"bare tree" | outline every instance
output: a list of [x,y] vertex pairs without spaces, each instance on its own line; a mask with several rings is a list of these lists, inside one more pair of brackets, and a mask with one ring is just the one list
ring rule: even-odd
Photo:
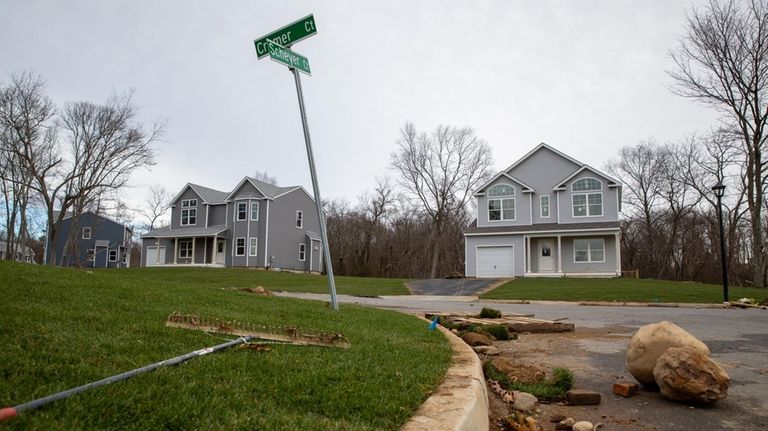
[[669,73],[674,82],[673,91],[682,96],[693,98],[713,107],[723,113],[727,122],[738,134],[746,164],[746,190],[752,235],[752,276],[755,286],[764,287],[766,271],[765,242],[762,223],[764,194],[768,180],[768,171],[764,157],[768,111],[766,100],[768,88],[768,5],[762,0],[732,0],[721,3],[716,0],[710,0],[709,4],[700,9],[694,9],[688,17],[687,29],[678,46],[671,54],[675,66]]
[[458,128],[447,126],[439,126],[430,134],[418,132],[412,123],[407,122],[401,130],[401,136],[397,143],[399,148],[391,155],[391,164],[401,175],[398,181],[407,192],[418,204],[431,221],[432,234],[428,245],[432,248],[431,264],[429,273],[432,278],[436,277],[438,264],[441,253],[440,241],[448,220],[460,212],[464,211],[472,192],[491,176],[491,168],[493,161],[490,147],[468,127]]
[[157,222],[161,218],[170,210],[170,201],[172,197],[168,191],[162,185],[157,184],[149,186],[149,194],[145,202],[145,206],[138,212],[147,220],[146,228],[149,232],[154,229]]
[[270,174],[266,171],[256,171],[254,175],[253,176],[254,179],[273,185],[277,186],[278,182],[277,177],[269,175]]

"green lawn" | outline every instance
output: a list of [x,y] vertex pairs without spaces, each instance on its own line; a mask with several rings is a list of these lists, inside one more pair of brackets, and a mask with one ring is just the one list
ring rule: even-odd
[[[334,312],[321,302],[261,296],[226,288],[260,286],[323,291],[323,277],[214,269],[107,270],[93,271],[41,267],[2,261],[0,265],[0,343],[0,407],[14,405],[167,358],[224,342],[227,336],[164,327],[166,316],[174,311],[266,325],[294,325],[301,329],[341,333],[352,343],[351,349],[277,345],[269,353],[236,348],[194,359],[179,366],[164,368],[118,383],[90,390],[0,424],[0,430],[11,429],[154,429],[177,430],[204,429],[398,429],[439,382],[450,361],[451,349],[440,332],[429,332],[424,321],[395,312],[341,304],[341,312]],[[340,279],[340,290],[349,293],[380,289],[375,280]]]
[[[680,282],[645,279],[613,278],[518,278],[480,296],[484,299],[543,300],[578,301],[654,302],[671,303],[723,303],[723,286],[689,282]],[[729,296],[731,300],[747,297],[762,300],[768,296],[768,289],[730,287]]]

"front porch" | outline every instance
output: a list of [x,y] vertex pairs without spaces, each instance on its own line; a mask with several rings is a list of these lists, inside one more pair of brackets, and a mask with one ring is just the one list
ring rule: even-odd
[[163,228],[152,231],[142,237],[144,244],[144,251],[143,262],[145,266],[162,267],[209,267],[222,268],[227,266],[226,254],[227,236],[227,228],[223,226],[214,226],[205,228],[179,228],[175,229]]
[[524,236],[525,250],[525,277],[555,278],[564,277],[617,277],[621,275],[620,236],[619,231],[609,233],[603,232],[585,232],[562,234],[554,234],[550,232],[545,232],[538,234],[529,234]]

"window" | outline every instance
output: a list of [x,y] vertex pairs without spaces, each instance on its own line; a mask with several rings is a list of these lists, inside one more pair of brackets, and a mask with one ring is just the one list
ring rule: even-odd
[[257,256],[257,250],[258,238],[254,237],[250,237],[249,248],[249,256]]
[[89,262],[93,262],[95,259],[95,249],[88,249],[87,252],[87,261]]
[[592,178],[584,178],[574,182],[572,186],[572,203],[573,217],[591,217],[603,215],[602,188],[602,184],[599,180]]
[[299,246],[299,261],[305,261],[306,253],[306,245],[302,243],[300,243]]
[[247,216],[247,202],[237,202],[236,220],[241,221],[242,221],[246,220]]
[[235,255],[238,256],[244,256],[245,254],[245,238],[236,238],[235,249]]
[[515,188],[508,184],[499,184],[488,188],[488,221],[494,221],[515,220]]
[[92,232],[91,227],[83,227],[82,230],[82,239],[88,240],[91,239]]
[[192,240],[190,239],[179,240],[179,258],[192,258]]
[[574,262],[579,263],[605,262],[604,239],[574,239]]
[[113,249],[114,250],[109,250],[109,262],[117,262],[118,251]]
[[259,202],[251,202],[251,213],[250,220],[253,221],[258,221],[259,217]]
[[296,227],[298,228],[302,228],[303,226],[303,212],[301,211],[296,211]]
[[182,200],[181,207],[181,220],[180,224],[183,226],[188,225],[196,225],[197,199],[189,199],[187,200]]
[[549,218],[550,216],[550,199],[549,195],[544,195],[540,196],[540,217],[545,218]]
[[122,263],[127,266],[128,262],[129,253],[124,250],[121,250],[122,254]]

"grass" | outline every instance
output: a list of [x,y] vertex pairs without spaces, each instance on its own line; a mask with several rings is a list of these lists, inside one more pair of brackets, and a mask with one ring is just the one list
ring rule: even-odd
[[[4,262],[0,262],[0,293],[3,307],[0,316],[0,407],[14,405],[224,341],[225,336],[164,327],[164,319],[173,311],[274,326],[291,324],[303,329],[341,333],[353,344],[350,349],[277,345],[269,353],[237,348],[197,358],[178,366],[164,368],[118,383],[88,391],[24,414],[0,426],[0,430],[33,429],[60,430],[83,429],[273,429],[369,430],[399,428],[438,384],[450,363],[451,349],[439,331],[427,331],[425,322],[396,312],[344,305],[337,314],[320,302],[261,296],[221,287],[239,286],[265,275],[255,271],[225,271],[213,269],[133,270],[83,271]],[[266,287],[312,285],[304,276],[291,274],[268,274],[270,278],[257,281]],[[361,285],[347,279],[345,289],[359,289]],[[376,287],[373,281],[365,289]]]
[[[327,277],[314,274],[279,272],[237,268],[132,268],[121,270],[121,278],[137,283],[142,283],[159,281],[164,282],[176,282],[196,284],[204,284],[208,287],[254,287],[259,285],[271,290],[284,290],[294,292],[329,293]],[[337,293],[361,296],[390,295],[408,295],[410,291],[405,287],[403,279],[393,279],[366,277],[335,276]],[[107,271],[111,270],[100,269],[95,272]]]
[[[537,300],[579,301],[599,301],[669,303],[721,303],[723,299],[722,286],[690,282],[680,282],[646,279],[612,278],[518,278],[480,296],[484,299]],[[732,301],[745,296],[761,300],[768,296],[768,290],[756,288],[730,287],[729,296]]]
[[496,369],[490,361],[484,364],[484,371],[486,378],[498,381],[501,386],[508,390],[513,390],[530,393],[539,399],[550,401],[563,399],[567,391],[571,389],[573,385],[573,372],[567,368],[557,367],[553,369],[553,377],[549,381],[543,378],[539,380],[531,382],[519,381],[513,381],[504,373]]

